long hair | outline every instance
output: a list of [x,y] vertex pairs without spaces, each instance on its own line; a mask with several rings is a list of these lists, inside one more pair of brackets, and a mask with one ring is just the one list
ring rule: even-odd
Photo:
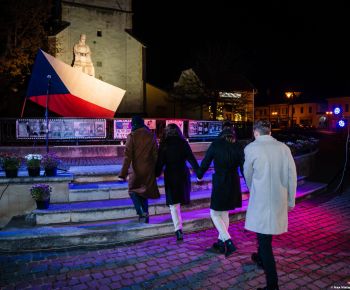
[[226,139],[224,140],[231,143],[235,143],[236,141],[236,134],[234,128],[233,123],[226,121],[223,125],[223,129],[220,135],[221,138]]
[[164,132],[162,136],[162,141],[164,142],[167,138],[172,137],[178,137],[184,140],[185,139],[180,129],[176,124],[172,123],[170,123],[165,127]]

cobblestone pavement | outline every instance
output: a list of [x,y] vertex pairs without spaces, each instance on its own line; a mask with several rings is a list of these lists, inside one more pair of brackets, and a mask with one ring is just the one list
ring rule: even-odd
[[[51,251],[31,253],[1,254],[0,258],[1,276],[0,283],[1,289],[198,289],[255,289],[266,284],[262,270],[256,268],[250,260],[251,253],[256,250],[255,234],[244,230],[242,220],[230,225],[230,231],[238,249],[230,258],[204,251],[208,247],[217,239],[217,232],[213,229],[185,235],[185,241],[178,244],[173,236],[150,240],[133,244],[118,246],[106,246],[97,248],[73,249],[62,251]],[[322,196],[299,203],[290,215],[290,233],[275,237],[273,244],[277,263],[280,285],[280,289],[350,289],[350,190],[340,196]]]

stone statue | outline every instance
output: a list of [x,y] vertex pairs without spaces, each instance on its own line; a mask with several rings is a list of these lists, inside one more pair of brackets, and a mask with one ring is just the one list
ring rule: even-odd
[[75,44],[73,50],[74,54],[73,67],[74,67],[91,76],[95,76],[95,72],[93,64],[91,58],[91,52],[89,46],[85,43],[86,39],[86,35],[81,33],[79,42]]

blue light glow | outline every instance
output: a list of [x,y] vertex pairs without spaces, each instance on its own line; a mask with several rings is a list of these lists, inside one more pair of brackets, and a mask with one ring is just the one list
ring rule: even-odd
[[338,122],[338,126],[342,128],[345,127],[346,123],[345,120],[339,120]]
[[335,115],[339,115],[341,112],[341,108],[339,107],[335,107],[333,111]]

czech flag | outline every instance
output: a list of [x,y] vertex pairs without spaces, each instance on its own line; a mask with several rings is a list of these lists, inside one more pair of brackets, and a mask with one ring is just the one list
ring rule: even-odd
[[77,69],[70,66],[39,49],[34,65],[27,93],[30,100],[42,106],[46,107],[46,103],[48,100],[48,109],[64,117],[85,117],[108,118],[113,118],[116,111],[126,91],[102,81],[86,74]]

